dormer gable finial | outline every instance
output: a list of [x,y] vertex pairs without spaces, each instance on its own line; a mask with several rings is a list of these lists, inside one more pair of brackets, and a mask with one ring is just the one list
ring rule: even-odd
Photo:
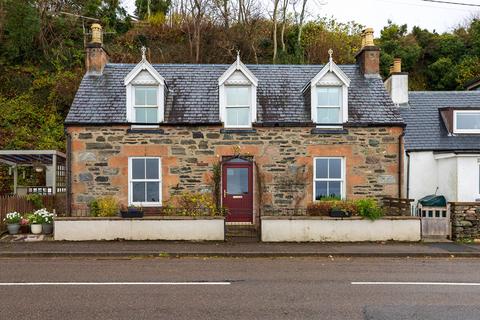
[[145,46],[142,46],[141,49],[142,57],[142,61],[145,61],[146,59],[146,50],[147,50]]
[[332,71],[333,57],[333,50],[331,48],[328,50],[329,58],[329,69],[330,73]]
[[236,65],[237,63],[237,69],[238,67],[239,66],[241,61],[240,56],[240,50],[236,50],[237,54]]

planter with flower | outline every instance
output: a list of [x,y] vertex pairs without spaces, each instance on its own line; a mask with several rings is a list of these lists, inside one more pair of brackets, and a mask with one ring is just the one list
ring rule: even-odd
[[30,226],[32,234],[41,234],[42,232],[42,224],[44,220],[43,216],[40,213],[41,210],[37,210],[32,214],[28,216],[28,220],[30,221]]
[[53,233],[53,221],[54,215],[55,214],[51,213],[44,208],[36,211],[39,215],[43,217],[42,226],[42,232],[45,234],[49,234]]
[[121,208],[120,213],[122,218],[143,218],[144,214],[144,211],[142,207],[132,206],[124,207],[126,206],[121,206]]
[[30,233],[30,221],[26,218],[21,217],[23,218],[20,221],[20,231],[22,234],[26,234]]
[[7,225],[8,232],[13,235],[18,233],[20,228],[20,222],[22,218],[22,217],[19,213],[15,212],[10,212],[12,213],[7,213],[6,218],[5,216],[4,221]]

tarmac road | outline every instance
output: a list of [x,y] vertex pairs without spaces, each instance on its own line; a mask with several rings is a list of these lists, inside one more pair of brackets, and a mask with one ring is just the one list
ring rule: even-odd
[[0,319],[254,319],[480,319],[480,259],[334,258],[193,258],[107,259],[36,259],[0,259]]

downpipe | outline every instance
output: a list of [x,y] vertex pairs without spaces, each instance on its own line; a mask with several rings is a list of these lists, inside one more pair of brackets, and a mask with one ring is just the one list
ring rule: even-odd
[[399,162],[398,171],[398,198],[401,199],[402,197],[402,182],[403,166],[404,164],[403,159],[404,151],[403,153],[403,148],[404,144],[403,144],[405,133],[405,128],[403,128],[402,133],[399,137],[398,146],[398,160],[399,158],[398,164]]

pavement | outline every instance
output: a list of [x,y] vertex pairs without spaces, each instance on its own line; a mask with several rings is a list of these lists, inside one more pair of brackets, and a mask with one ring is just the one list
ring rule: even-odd
[[180,259],[161,258],[149,259],[126,259],[110,258],[102,259],[41,258],[35,259],[0,259],[0,291],[1,319],[67,319],[71,320],[90,319],[189,319],[320,319],[437,320],[478,320],[480,313],[480,263],[477,259],[423,258],[412,259],[347,257],[331,258],[298,257],[294,258],[197,258],[188,257]]
[[247,242],[236,241],[230,242],[178,242],[156,241],[95,241],[75,242],[53,241],[23,242],[9,242],[1,241],[0,246],[0,258],[43,257],[330,257],[449,257],[480,258],[480,244],[467,244],[451,242],[433,242],[405,243],[393,242],[371,243],[264,243],[251,241]]

